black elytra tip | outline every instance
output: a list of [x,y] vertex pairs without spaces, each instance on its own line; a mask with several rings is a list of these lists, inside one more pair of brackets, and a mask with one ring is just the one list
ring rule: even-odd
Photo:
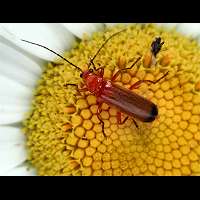
[[158,114],[158,109],[156,105],[153,105],[149,113],[149,117],[145,119],[145,122],[150,122],[154,121],[156,117]]

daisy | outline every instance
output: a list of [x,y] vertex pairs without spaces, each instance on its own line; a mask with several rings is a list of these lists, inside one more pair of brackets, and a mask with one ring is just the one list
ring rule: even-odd
[[[96,31],[102,30],[106,26],[110,26],[115,25],[110,23],[104,24],[80,23],[72,24],[68,23],[56,24],[45,24],[41,23],[33,24],[0,24],[0,104],[0,175],[37,175],[34,169],[28,167],[26,161],[27,156],[25,146],[25,138],[20,129],[22,120],[24,119],[25,113],[29,111],[29,109],[32,97],[32,91],[42,71],[42,67],[46,62],[55,60],[56,56],[52,53],[42,48],[22,42],[20,39],[23,39],[39,43],[61,54],[72,47],[74,41],[82,38],[84,33],[90,34]],[[200,24],[158,24],[170,27],[176,27],[177,30],[185,34],[192,35],[193,37],[198,39],[200,31]]]

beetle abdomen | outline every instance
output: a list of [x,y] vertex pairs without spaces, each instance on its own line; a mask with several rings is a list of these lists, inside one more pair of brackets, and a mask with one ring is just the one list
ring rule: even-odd
[[102,90],[102,94],[98,97],[98,101],[101,101],[106,103],[110,105],[110,106],[114,106],[119,110],[124,113],[128,114],[129,116],[134,117],[144,122],[149,122],[154,121],[156,117],[158,114],[158,110],[156,105],[150,101],[139,95],[123,87],[117,85],[110,81],[106,81],[105,86]]

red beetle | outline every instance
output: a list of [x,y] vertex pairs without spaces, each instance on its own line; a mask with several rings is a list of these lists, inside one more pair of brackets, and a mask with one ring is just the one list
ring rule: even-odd
[[[134,119],[135,118],[143,122],[153,122],[158,114],[158,109],[156,105],[152,102],[145,98],[131,91],[131,90],[139,87],[143,83],[151,84],[155,84],[165,77],[167,76],[168,72],[166,73],[156,81],[146,80],[141,80],[131,85],[129,89],[127,89],[116,84],[114,82],[119,75],[124,71],[132,68],[142,57],[137,58],[135,62],[131,66],[131,67],[118,70],[112,77],[110,81],[104,78],[104,67],[95,68],[94,60],[100,51],[111,38],[122,32],[126,30],[126,29],[116,33],[111,36],[104,42],[95,55],[90,61],[88,66],[88,70],[82,72],[81,68],[75,65],[65,58],[54,51],[42,45],[25,40],[21,41],[27,42],[31,44],[39,46],[48,50],[52,52],[61,58],[80,71],[81,71],[80,77],[82,77],[85,83],[85,87],[77,90],[81,92],[84,91],[88,91],[97,97],[97,101],[98,107],[97,115],[99,119],[103,126],[102,129],[105,136],[104,129],[104,123],[100,115],[101,111],[101,107],[103,103],[116,107],[118,111],[117,114],[117,120],[119,124],[123,124],[128,119],[129,115],[133,120],[136,126],[138,126]],[[161,38],[156,38],[156,40],[152,43],[151,48],[152,53],[157,54],[160,50],[163,43],[161,43]],[[121,112],[128,115],[122,122],[121,116]],[[74,84],[66,84],[71,85],[78,86]],[[90,67],[92,64],[93,68]]]

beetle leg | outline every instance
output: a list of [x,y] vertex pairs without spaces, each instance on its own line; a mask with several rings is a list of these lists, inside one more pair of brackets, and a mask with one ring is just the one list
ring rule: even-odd
[[111,79],[111,81],[115,81],[120,74],[124,71],[130,69],[132,69],[135,65],[141,58],[140,56],[130,67],[118,70],[113,76]]
[[117,112],[117,120],[118,124],[124,124],[128,119],[128,115],[122,122],[121,119],[121,112]]
[[67,87],[68,85],[77,87],[78,89],[78,85],[76,84],[69,84],[71,83],[63,85]]
[[98,75],[102,76],[103,78],[104,72],[104,68],[103,67],[99,67],[96,71],[98,71]]
[[102,110],[101,108],[103,103],[100,103],[98,104],[97,115],[98,118],[102,124],[102,131],[105,137],[106,137],[104,130],[104,123],[100,115]]
[[78,89],[79,92],[83,92],[88,90],[87,87],[82,88]]
[[63,86],[67,87],[68,85],[73,86],[75,86],[77,91],[81,97],[81,92],[87,91],[88,90],[87,87],[79,88],[78,89],[78,85],[74,84],[66,84]]
[[138,87],[142,84],[141,83],[153,84],[156,84],[158,82],[166,76],[167,76],[169,72],[167,72],[167,73],[162,76],[162,77],[155,81],[147,80],[142,80],[138,81],[129,87],[130,90],[140,88]]
[[139,128],[138,124],[137,123],[134,119],[133,117],[132,119],[137,129]]

